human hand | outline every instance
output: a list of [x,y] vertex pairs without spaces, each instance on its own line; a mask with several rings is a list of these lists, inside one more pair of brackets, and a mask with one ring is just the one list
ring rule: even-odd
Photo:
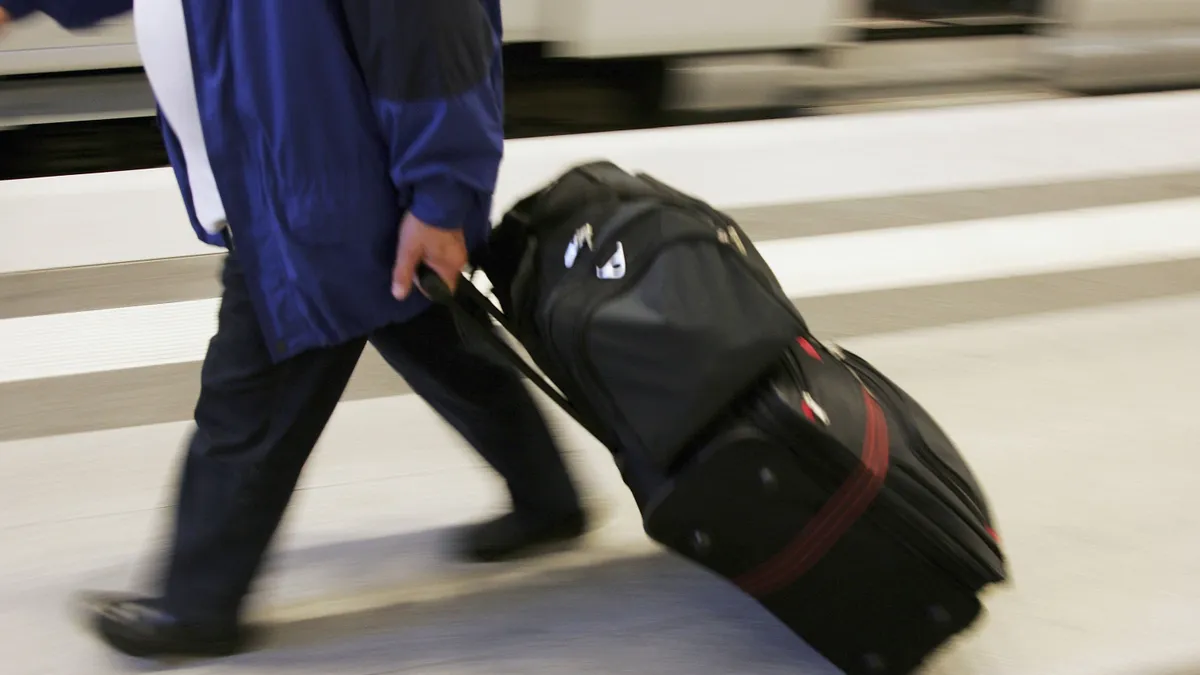
[[461,273],[467,262],[467,253],[464,236],[461,230],[447,230],[428,225],[410,213],[405,215],[400,227],[399,240],[392,281],[392,293],[398,299],[405,299],[411,291],[418,268],[422,263],[431,269],[444,281],[451,291],[455,290],[461,278]]
[[11,16],[8,12],[4,7],[0,6],[0,27],[2,27],[11,21]]

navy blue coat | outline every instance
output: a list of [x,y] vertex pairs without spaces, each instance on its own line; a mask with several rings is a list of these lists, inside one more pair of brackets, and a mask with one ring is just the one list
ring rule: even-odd
[[[399,302],[390,291],[399,223],[406,211],[437,227],[463,229],[470,249],[486,241],[492,197],[503,150],[500,0],[183,0],[205,139],[238,254],[250,286],[259,322],[275,360],[356,338],[386,324],[405,321],[429,306],[418,292]],[[131,10],[133,0],[0,0],[14,18],[41,10],[68,28],[83,27]],[[225,245],[221,238],[206,234],[196,219],[179,141],[164,122],[165,141],[196,235],[212,245]]]

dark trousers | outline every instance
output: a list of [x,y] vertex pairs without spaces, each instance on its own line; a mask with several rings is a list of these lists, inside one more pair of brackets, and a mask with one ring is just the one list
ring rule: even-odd
[[[185,616],[228,618],[238,612],[285,510],[304,465],[346,387],[368,338],[330,348],[308,352],[273,365],[253,311],[245,280],[233,252],[225,261],[218,331],[209,346],[202,370],[201,392],[195,411],[196,428],[186,455],[179,488],[173,540],[165,572],[164,590],[167,607]],[[406,323],[389,326],[368,337],[388,363],[505,478],[516,510],[565,515],[578,507],[577,495],[546,425],[518,374],[465,348],[448,310],[436,306]],[[402,453],[406,430],[398,427],[394,436],[377,439]]]

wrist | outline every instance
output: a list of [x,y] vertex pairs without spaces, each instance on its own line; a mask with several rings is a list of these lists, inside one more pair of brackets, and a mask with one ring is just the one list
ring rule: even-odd
[[18,20],[33,13],[36,9],[34,0],[4,0],[0,5],[0,24]]
[[475,191],[451,178],[443,176],[434,176],[414,185],[412,201],[408,206],[408,212],[423,223],[429,226],[445,230],[457,230],[463,227],[465,218],[472,208],[477,197]]

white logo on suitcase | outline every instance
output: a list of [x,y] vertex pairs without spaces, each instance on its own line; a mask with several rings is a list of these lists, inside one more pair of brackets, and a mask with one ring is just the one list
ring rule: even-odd
[[626,263],[624,251],[622,242],[618,242],[616,250],[613,255],[604,266],[597,266],[597,277],[601,279],[615,280],[623,278],[626,270]]
[[576,231],[568,245],[564,254],[564,266],[569,269],[573,266],[582,247],[591,249],[593,232],[590,224],[586,223]]

